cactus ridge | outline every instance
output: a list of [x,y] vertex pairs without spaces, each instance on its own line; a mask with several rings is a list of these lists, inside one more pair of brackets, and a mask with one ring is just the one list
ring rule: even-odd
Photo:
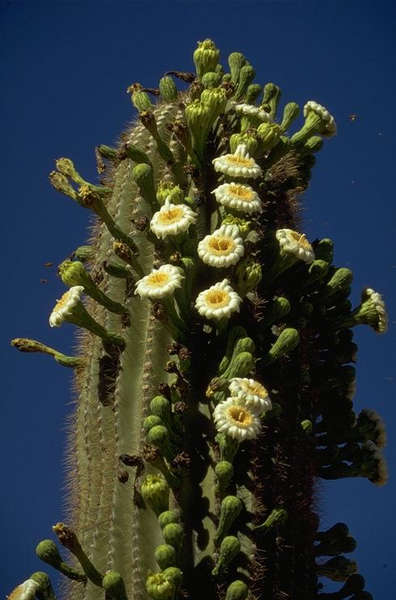
[[[224,73],[215,43],[204,39],[193,54],[197,74],[169,71],[160,81],[158,91],[136,83],[127,88],[139,116],[121,137],[116,149],[101,144],[96,149],[100,186],[85,181],[68,158],[59,159],[50,177],[53,186],[95,214],[89,244],[80,248],[58,269],[63,282],[70,287],[51,313],[50,326],[58,326],[65,320],[80,326],[78,356],[71,358],[37,341],[17,338],[11,342],[20,351],[45,353],[75,370],[75,410],[69,421],[68,480],[68,518],[74,529],[60,522],[52,530],[72,559],[64,563],[51,539],[37,546],[38,556],[68,578],[61,594],[70,600],[178,600],[206,596],[211,600],[243,600],[247,597],[302,600],[367,593],[354,560],[345,557],[357,544],[343,523],[320,533],[315,494],[317,478],[365,477],[377,485],[384,485],[388,473],[381,451],[386,439],[382,421],[374,411],[353,412],[356,346],[351,327],[368,323],[378,334],[386,331],[387,317],[382,296],[370,288],[363,289],[361,304],[353,310],[349,299],[352,271],[333,265],[333,242],[328,239],[309,241],[302,232],[301,199],[324,139],[336,133],[335,120],[324,106],[309,100],[304,107],[304,125],[290,137],[288,130],[299,114],[299,106],[290,101],[279,115],[280,89],[275,83],[254,84],[255,70],[241,52],[229,56],[230,73]],[[47,574],[39,573],[16,588],[10,597],[55,598]],[[321,577],[344,583],[339,592],[323,595]],[[179,92],[173,78],[183,80],[185,89]]]

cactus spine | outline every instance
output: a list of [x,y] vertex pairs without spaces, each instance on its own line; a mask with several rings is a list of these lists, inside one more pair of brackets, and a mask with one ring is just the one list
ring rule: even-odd
[[[53,541],[42,540],[37,554],[69,578],[67,599],[172,600],[183,597],[260,598],[307,600],[323,597],[319,576],[347,583],[333,597],[366,593],[355,562],[343,556],[357,545],[343,524],[319,533],[313,499],[315,478],[362,476],[381,486],[386,480],[386,467],[380,451],[385,440],[382,422],[373,411],[364,411],[356,418],[353,408],[355,346],[351,327],[368,323],[378,334],[386,331],[387,317],[382,297],[372,289],[363,290],[361,305],[353,310],[348,299],[352,271],[332,265],[332,240],[309,241],[298,230],[298,197],[308,185],[316,153],[336,129],[333,116],[314,100],[304,106],[304,126],[290,137],[286,132],[299,113],[299,107],[291,101],[278,116],[280,89],[276,84],[254,85],[255,70],[239,51],[229,56],[230,73],[224,73],[215,44],[207,39],[193,52],[197,75],[172,71],[160,79],[159,90],[146,90],[138,83],[127,89],[140,116],[115,149],[103,145],[96,148],[101,185],[86,183],[69,159],[59,159],[50,177],[54,187],[97,215],[89,246],[82,246],[58,270],[69,289],[50,314],[51,327],[68,320],[82,328],[78,357],[69,357],[39,342],[18,337],[12,342],[18,350],[51,354],[60,364],[74,368],[79,395],[70,442],[71,527],[57,523],[53,532],[76,560],[64,563]],[[55,598],[46,574],[18,586],[9,597]],[[191,84],[180,93],[170,74]],[[151,101],[149,91],[160,100]]]

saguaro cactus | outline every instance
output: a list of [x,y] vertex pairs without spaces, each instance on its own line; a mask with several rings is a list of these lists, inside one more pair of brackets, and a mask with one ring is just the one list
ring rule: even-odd
[[[353,272],[333,265],[333,242],[327,239],[309,241],[301,231],[298,198],[306,188],[323,138],[336,134],[335,120],[324,106],[309,100],[303,108],[304,123],[294,135],[287,133],[299,114],[297,103],[288,102],[279,114],[280,90],[274,83],[254,84],[255,70],[239,51],[228,56],[229,72],[224,72],[215,43],[205,39],[193,53],[197,74],[172,71],[160,79],[158,90],[146,90],[137,82],[127,89],[138,112],[137,122],[122,135],[118,148],[96,147],[100,185],[85,181],[69,158],[59,158],[50,177],[52,185],[98,217],[92,239],[59,266],[59,275],[68,289],[48,318],[52,328],[68,321],[81,328],[78,356],[68,356],[35,340],[17,338],[11,342],[19,351],[48,353],[59,363],[74,369],[79,396],[70,448],[72,522],[55,524],[52,532],[71,555],[63,560],[53,539],[43,539],[35,550],[41,559],[65,575],[69,582],[66,597],[71,600],[126,600],[194,598],[241,600],[247,597],[280,600],[370,598],[354,561],[344,557],[357,546],[344,523],[338,523],[326,531],[319,531],[313,495],[315,478],[365,477],[378,486],[386,481],[386,467],[380,451],[386,441],[382,421],[374,411],[365,410],[356,416],[353,407],[356,349],[351,328],[368,323],[378,334],[386,331],[387,319],[382,297],[371,289],[364,289],[360,306],[353,309],[348,299]],[[40,571],[13,590],[11,599],[55,598],[48,576]],[[320,576],[342,582],[343,587],[336,593],[323,593]]]

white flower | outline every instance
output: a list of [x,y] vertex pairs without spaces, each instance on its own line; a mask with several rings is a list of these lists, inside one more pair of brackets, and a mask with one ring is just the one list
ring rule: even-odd
[[51,313],[49,319],[49,323],[51,327],[60,327],[65,320],[67,320],[67,316],[71,316],[72,311],[75,307],[80,301],[81,296],[84,290],[84,286],[72,286],[67,292],[62,295],[61,299],[57,301],[57,303]]
[[181,287],[181,283],[183,276],[179,268],[168,264],[162,265],[159,269],[155,269],[148,275],[139,280],[136,285],[135,293],[141,296],[141,298],[146,297],[155,300],[171,295],[175,290],[176,288]]
[[228,280],[226,278],[221,282],[217,283],[206,290],[202,291],[198,296],[195,303],[195,307],[201,315],[209,319],[214,319],[216,320],[230,317],[232,313],[236,311],[239,312],[239,307],[241,299],[237,293],[231,287]]
[[163,206],[153,216],[150,224],[150,228],[158,238],[164,238],[169,235],[175,235],[187,231],[190,225],[196,221],[197,217],[196,213],[191,208],[184,204],[171,204],[167,197]]
[[236,149],[234,154],[227,154],[214,159],[213,163],[215,171],[220,172],[233,177],[256,178],[260,176],[262,171],[258,164],[249,155],[245,144],[239,144]]
[[279,243],[281,250],[288,254],[293,254],[299,259],[309,264],[315,259],[314,251],[311,246],[305,235],[289,229],[280,229],[276,231],[276,237]]
[[229,436],[240,441],[256,438],[260,430],[260,419],[252,410],[241,402],[239,398],[231,397],[224,401],[219,403],[215,408],[213,416],[216,424],[216,428],[218,432],[224,433]]
[[237,397],[242,404],[253,411],[255,414],[259,415],[271,409],[272,405],[267,390],[262,384],[255,380],[246,378],[232,378],[230,381],[229,387],[232,397]]
[[39,583],[32,579],[27,579],[22,583],[15,588],[8,597],[8,600],[34,600],[36,592],[40,587]]
[[254,105],[243,103],[234,105],[234,111],[245,116],[251,116],[255,117],[264,122],[271,122],[272,120],[269,113],[262,109]]
[[235,225],[222,225],[219,229],[214,231],[211,235],[207,235],[198,245],[198,255],[204,263],[214,267],[220,268],[235,265],[244,254],[244,248],[242,239],[240,236],[239,228]]
[[250,186],[232,182],[223,184],[214,189],[212,193],[215,195],[217,202],[227,207],[243,213],[248,213],[261,212],[262,208],[262,203],[257,193]]
[[314,101],[310,100],[305,104],[303,112],[306,119],[310,112],[312,112],[320,116],[325,124],[325,129],[320,133],[325,136],[330,137],[335,134],[337,129],[335,121],[333,116],[329,113],[327,109],[318,103]]

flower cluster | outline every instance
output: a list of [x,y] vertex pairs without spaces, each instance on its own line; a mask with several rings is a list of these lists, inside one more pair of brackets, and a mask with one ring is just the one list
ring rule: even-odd
[[217,430],[239,441],[256,438],[260,430],[260,416],[272,408],[272,405],[267,391],[263,385],[253,379],[241,378],[232,378],[229,385],[231,396],[217,405],[214,411],[214,418]]

